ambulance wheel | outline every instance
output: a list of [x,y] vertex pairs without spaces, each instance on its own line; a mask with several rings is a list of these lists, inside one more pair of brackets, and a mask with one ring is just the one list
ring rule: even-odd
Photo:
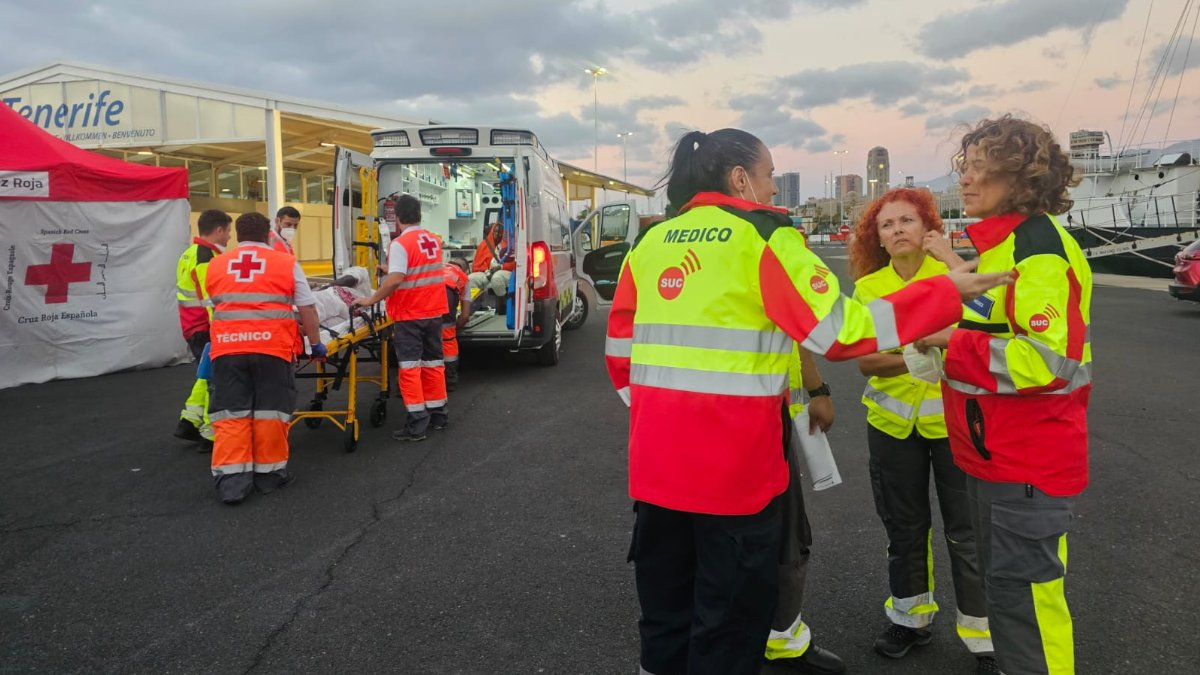
[[352,453],[356,451],[358,442],[358,421],[348,422],[343,433],[343,448],[345,452]]
[[371,406],[369,414],[369,422],[372,427],[381,427],[387,417],[386,399],[376,399]]
[[586,296],[577,289],[575,296],[573,311],[572,316],[563,325],[563,329],[568,330],[575,330],[583,326],[588,317],[589,307]]
[[562,338],[562,324],[556,321],[556,327],[552,338],[542,347],[538,349],[536,358],[539,366],[554,366],[558,364]]
[[[320,427],[324,419],[320,417],[305,417],[304,422],[305,426],[310,429],[316,429]],[[309,411],[319,411],[323,410],[323,401],[315,399],[310,402]]]

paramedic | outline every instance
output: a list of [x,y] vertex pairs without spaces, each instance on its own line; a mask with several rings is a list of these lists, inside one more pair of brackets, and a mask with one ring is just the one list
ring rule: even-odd
[[654,675],[759,672],[776,602],[781,533],[780,495],[788,485],[788,471],[780,444],[789,359],[794,339],[813,352],[841,360],[892,348],[947,327],[962,318],[962,302],[1010,279],[1008,274],[975,275],[963,270],[917,283],[868,307],[841,296],[836,277],[813,254],[784,211],[767,205],[775,193],[771,154],[758,138],[741,130],[725,129],[711,133],[689,132],[676,145],[666,179],[669,202],[679,205],[679,215],[652,229],[625,259],[609,320],[606,347],[607,368],[620,397],[631,406],[629,483],[637,514],[631,550],[641,608],[641,668]]
[[478,245],[469,276],[469,298],[475,301],[485,290],[496,298],[497,312],[503,314],[506,310],[505,302],[500,301],[507,295],[509,282],[516,264],[508,250],[508,243],[504,237],[503,224],[495,221],[482,242]]
[[425,440],[428,428],[445,428],[447,400],[442,341],[442,318],[448,311],[441,246],[437,238],[421,226],[421,203],[411,194],[402,194],[396,200],[396,216],[401,235],[390,244],[388,272],[372,296],[355,300],[356,305],[369,307],[386,298],[388,316],[395,321],[394,347],[399,371],[399,386],[407,414],[404,427],[394,432],[392,438],[402,441]]
[[[834,423],[834,410],[829,386],[824,381],[810,352],[795,346],[789,365],[789,391],[785,413],[783,447],[787,461],[789,477],[788,487],[779,500],[783,524],[779,564],[779,586],[777,603],[765,651],[766,658],[774,665],[810,675],[837,675],[845,672],[845,665],[837,655],[812,643],[812,630],[803,618],[802,607],[812,536],[803,495],[801,457],[799,433],[827,432]],[[803,405],[804,393],[808,395],[809,405]],[[799,426],[804,420],[808,420],[804,429]]]
[[[184,338],[194,358],[200,361],[204,347],[210,341],[210,325],[211,307],[205,293],[205,283],[208,266],[213,257],[224,251],[231,234],[231,217],[219,209],[208,209],[199,214],[197,223],[198,235],[180,257],[177,266],[177,297],[179,317]],[[197,377],[183,409],[174,435],[182,440],[201,441],[203,450],[210,449],[213,436],[207,413],[208,405],[208,384],[205,378]]]
[[467,266],[465,259],[456,257],[444,264],[444,281],[446,289],[448,310],[442,321],[442,335],[446,388],[448,392],[456,389],[458,381],[459,349],[457,338],[457,331],[465,326],[470,317],[471,305],[467,291],[468,277],[466,272]]
[[275,250],[295,256],[294,247],[294,239],[301,216],[298,210],[291,206],[283,206],[277,212],[273,227],[271,230],[269,243]]
[[[933,523],[930,501],[930,474],[936,489],[956,602],[956,633],[975,658],[977,673],[997,673],[987,621],[986,601],[969,513],[964,473],[953,462],[945,424],[940,383],[936,370],[941,355],[929,352],[934,361],[923,369],[917,359],[926,358],[910,351],[907,356],[899,351],[860,356],[858,369],[869,378],[861,400],[866,407],[870,475],[876,509],[888,537],[887,562],[890,595],[883,604],[888,623],[873,645],[878,653],[891,658],[902,658],[914,647],[928,644],[932,640],[931,626],[939,608],[934,598]],[[944,227],[931,194],[925,190],[896,187],[870,203],[855,229],[856,238],[849,248],[850,275],[855,279],[855,299],[865,303],[896,291],[918,280],[946,273],[949,264],[962,264],[941,235]],[[939,245],[927,250],[926,241]]]
[[1093,275],[1080,247],[1054,217],[1072,207],[1067,189],[1081,180],[1049,128],[1007,116],[982,122],[963,136],[957,160],[966,215],[983,219],[966,229],[979,254],[979,270],[1016,269],[1016,282],[967,304],[959,328],[922,342],[946,349],[942,390],[953,459],[967,474],[966,485],[987,599],[987,607],[999,670],[1009,675],[1074,674],[1072,621],[1063,591],[1072,500],[1088,483],[1086,415],[1091,388],[1090,304]]
[[274,250],[267,244],[271,223],[262,213],[250,212],[238,216],[236,224],[239,246],[212,259],[206,285],[213,304],[210,415],[216,436],[211,465],[218,495],[227,504],[241,503],[255,488],[265,494],[288,484],[295,478],[287,469],[289,420],[295,405],[293,362],[296,352],[296,321],[292,307],[296,306],[315,358],[324,357],[313,295],[298,264],[292,256]]

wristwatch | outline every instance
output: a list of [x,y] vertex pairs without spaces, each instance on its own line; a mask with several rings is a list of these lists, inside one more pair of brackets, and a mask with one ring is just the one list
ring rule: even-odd
[[809,397],[813,398],[821,396],[831,396],[831,391],[828,382],[826,382],[814,389],[806,390]]

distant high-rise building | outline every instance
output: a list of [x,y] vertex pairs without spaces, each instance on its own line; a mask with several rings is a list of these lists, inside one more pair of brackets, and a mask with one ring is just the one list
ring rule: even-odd
[[880,145],[871,149],[868,154],[867,163],[868,200],[876,199],[889,189],[890,163],[887,149]]
[[861,176],[855,174],[837,176],[835,184],[835,198],[841,200],[845,200],[850,196],[861,197],[863,192],[863,180]]
[[775,183],[778,193],[773,201],[778,205],[790,209],[794,209],[800,206],[802,202],[800,194],[800,177],[798,173],[794,172],[788,172],[774,178]]
[[776,189],[776,193],[772,200],[772,204],[776,206],[783,206],[784,192],[783,176],[774,176],[773,180]]

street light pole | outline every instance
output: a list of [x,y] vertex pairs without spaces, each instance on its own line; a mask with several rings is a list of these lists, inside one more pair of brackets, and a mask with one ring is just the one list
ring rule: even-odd
[[[843,189],[837,188],[838,218],[838,223],[839,229],[843,222]],[[836,150],[832,153],[839,156],[839,179],[844,178],[844,168],[843,164],[844,160],[844,155],[848,153],[848,150]]]
[[623,180],[627,181],[627,154],[626,141],[627,137],[633,135],[634,132],[631,131],[627,132],[622,132],[617,134],[617,137],[621,139],[622,143],[623,171]]
[[585,68],[585,72],[593,77],[594,93],[594,132],[593,173],[598,172],[598,79],[609,73],[605,67]]

